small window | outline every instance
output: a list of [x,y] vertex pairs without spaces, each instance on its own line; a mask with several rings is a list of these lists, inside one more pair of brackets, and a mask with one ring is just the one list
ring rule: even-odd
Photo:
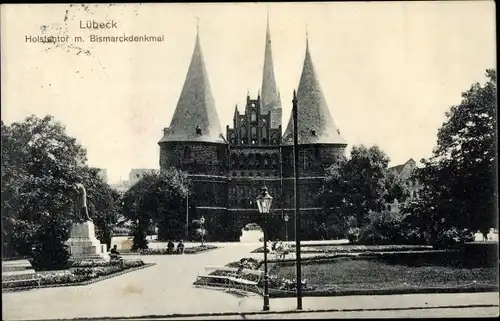
[[199,125],[197,125],[196,130],[196,134],[198,135],[202,135],[202,131]]
[[316,136],[316,132],[313,128],[313,130],[311,130],[311,134],[312,136]]
[[257,136],[257,127],[253,126],[252,125],[251,132],[252,138],[256,138]]

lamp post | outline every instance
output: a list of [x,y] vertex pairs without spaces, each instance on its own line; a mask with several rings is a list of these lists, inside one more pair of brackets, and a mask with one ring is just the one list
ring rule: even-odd
[[294,89],[292,103],[293,125],[293,143],[294,165],[294,181],[295,189],[294,187],[295,209],[295,220],[296,266],[296,283],[297,305],[297,310],[302,310],[302,291],[301,268],[301,250],[300,245],[301,237],[300,232],[301,228],[300,224],[299,185],[299,159],[298,136],[298,100]]
[[288,242],[288,224],[289,216],[287,215],[284,216],[285,226],[285,241]]
[[267,229],[268,231],[267,224],[267,217],[270,211],[271,204],[273,198],[269,195],[265,186],[263,186],[261,194],[257,198],[257,203],[260,214],[262,214],[264,218],[264,224],[263,228],[264,236],[264,300],[263,311],[269,311],[269,280],[267,262],[267,242],[268,236]]
[[204,243],[205,228],[204,230],[204,228],[205,218],[202,216],[199,221],[200,221],[201,229],[201,245],[205,244]]

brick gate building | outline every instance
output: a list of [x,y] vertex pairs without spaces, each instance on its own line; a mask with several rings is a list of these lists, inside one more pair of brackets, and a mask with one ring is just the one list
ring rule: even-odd
[[[193,183],[193,196],[189,198],[189,217],[194,219],[204,215],[206,222],[207,240],[228,241],[237,241],[241,235],[241,230],[247,223],[256,223],[262,226],[255,201],[261,187],[265,185],[274,199],[268,221],[270,239],[284,238],[286,228],[289,238],[294,238],[294,205],[293,130],[291,114],[283,135],[281,99],[275,82],[269,21],[267,23],[262,86],[257,98],[247,95],[246,105],[241,108],[235,107],[233,124],[226,127],[225,136],[222,131],[201,50],[199,34],[196,35],[196,43],[184,85],[169,127],[164,129],[163,137],[160,141],[160,169],[174,167],[186,172]],[[347,145],[334,123],[317,78],[307,42],[306,51],[301,77],[296,96],[298,104],[300,210],[302,217],[302,235],[306,238],[313,238],[311,225],[316,215],[322,215],[316,196],[322,184],[325,169],[332,164],[343,154]],[[285,214],[290,218],[286,227],[284,219]]]

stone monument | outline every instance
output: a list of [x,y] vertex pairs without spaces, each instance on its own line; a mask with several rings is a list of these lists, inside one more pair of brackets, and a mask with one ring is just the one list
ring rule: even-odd
[[106,259],[109,257],[106,244],[102,244],[95,236],[95,227],[93,222],[88,213],[86,198],[87,198],[85,188],[82,183],[77,183],[74,188],[76,197],[75,198],[75,212],[77,216],[77,222],[72,225],[70,233],[70,238],[64,243],[69,246],[72,261],[73,260],[85,260]]

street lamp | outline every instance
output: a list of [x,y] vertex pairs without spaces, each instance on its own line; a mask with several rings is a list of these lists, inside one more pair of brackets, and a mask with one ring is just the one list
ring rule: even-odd
[[264,236],[264,301],[263,310],[268,312],[269,308],[269,280],[267,262],[267,240],[268,236],[267,229],[267,217],[269,213],[273,198],[269,195],[265,186],[263,186],[261,194],[257,198],[257,203],[259,211],[264,217],[264,224],[263,228]]
[[300,198],[299,191],[299,162],[298,131],[298,100],[294,89],[292,104],[293,126],[293,143],[294,165],[294,181],[295,189],[294,187],[295,209],[294,213],[295,215],[295,230],[296,264],[296,277],[297,309],[302,311],[302,290],[301,267],[301,248],[300,243],[301,239],[300,212],[300,207],[299,202]]
[[287,214],[284,216],[285,226],[285,239],[287,243],[288,241],[288,224],[289,216]]
[[201,245],[205,244],[204,243],[205,228],[204,230],[204,228],[205,218],[202,216],[199,221],[201,226]]

